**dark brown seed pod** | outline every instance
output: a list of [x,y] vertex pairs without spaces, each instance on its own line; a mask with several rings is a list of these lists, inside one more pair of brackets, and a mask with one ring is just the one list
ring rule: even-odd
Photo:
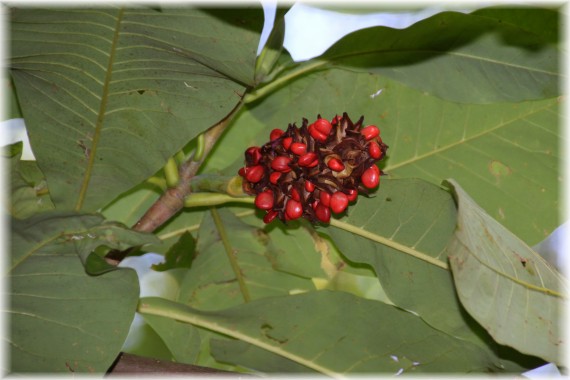
[[291,123],[285,131],[278,128],[271,130],[270,141],[261,147],[249,147],[245,153],[245,167],[240,169],[239,173],[243,178],[243,188],[246,193],[256,196],[256,205],[267,212],[264,219],[267,224],[277,218],[284,222],[303,217],[314,223],[328,223],[332,213],[337,214],[345,212],[349,202],[355,201],[359,191],[366,194],[379,183],[379,177],[384,174],[375,164],[385,157],[388,146],[382,142],[379,128],[371,125],[363,126],[364,116],[354,124],[345,112],[341,117],[337,115],[330,122],[319,115],[316,121],[310,124],[305,118],[300,128]]

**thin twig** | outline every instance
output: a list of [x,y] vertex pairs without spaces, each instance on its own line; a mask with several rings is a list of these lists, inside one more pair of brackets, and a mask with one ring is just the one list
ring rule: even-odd
[[144,232],[153,232],[177,213],[184,207],[184,202],[186,198],[191,192],[191,181],[198,171],[201,165],[226,128],[230,123],[237,112],[243,104],[241,100],[236,107],[219,123],[204,132],[204,153],[199,160],[194,161],[193,156],[179,167],[179,180],[177,185],[166,190],[162,195],[147,211],[133,227],[134,230]]

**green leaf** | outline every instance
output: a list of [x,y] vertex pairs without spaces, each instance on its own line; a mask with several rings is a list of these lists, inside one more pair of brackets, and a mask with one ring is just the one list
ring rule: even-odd
[[342,292],[319,291],[290,296],[265,298],[229,309],[216,311],[201,311],[169,300],[157,298],[142,298],[138,310],[144,314],[165,316],[218,332],[274,353],[321,373],[333,376],[364,373],[417,373],[485,371],[491,364],[486,353],[471,343],[456,339],[428,326],[416,315],[380,302],[367,300]]
[[299,364],[294,361],[274,353],[245,342],[237,340],[225,340],[213,339],[210,343],[212,355],[220,362],[231,363],[255,370],[256,371],[266,373],[295,374],[316,374],[316,372],[308,367]]
[[196,242],[192,235],[188,232],[184,232],[180,238],[165,254],[165,261],[162,263],[153,265],[153,270],[162,271],[175,268],[190,268],[195,257],[196,252],[195,251]]
[[22,141],[2,148],[4,149],[2,160],[5,161],[9,160],[10,180],[9,214],[17,218],[25,218],[41,212],[51,210],[54,206],[49,197],[45,180],[43,174],[37,166],[35,161],[25,161],[21,160],[23,145]]
[[[267,143],[270,130],[277,127],[286,128],[289,123],[300,125],[303,117],[314,121],[318,113],[329,119],[345,111],[355,120],[363,114],[365,123],[377,125],[381,130],[382,139],[389,147],[386,159],[379,164],[390,178],[421,178],[438,185],[445,179],[451,177],[459,181],[469,193],[488,213],[529,244],[541,241],[560,224],[559,220],[561,176],[559,166],[561,130],[559,119],[562,115],[559,100],[553,99],[512,104],[504,103],[481,105],[452,103],[417,91],[409,87],[381,76],[340,70],[327,70],[300,78],[255,104],[250,111],[265,128],[252,145]],[[236,129],[245,129],[248,125],[237,120]]]
[[[451,274],[448,268],[446,247],[455,229],[457,213],[453,199],[449,193],[439,187],[420,180],[409,179],[405,180],[384,180],[372,199],[361,199],[353,206],[349,207],[347,216],[338,221],[332,221],[328,232],[344,255],[351,261],[368,264],[373,267],[389,299],[397,306],[415,313],[431,326],[450,335],[475,344],[488,352],[497,367],[515,371],[532,366],[537,360],[530,358],[525,362],[514,353],[498,351],[496,344],[477,322],[467,314],[457,299]],[[513,363],[508,355],[514,355]]]
[[201,341],[198,329],[190,325],[168,318],[151,315],[142,315],[145,321],[161,338],[172,354],[173,358],[176,362],[191,364],[196,363],[200,350],[200,345]]
[[63,238],[75,240],[76,251],[83,262],[88,273],[94,275],[101,274],[108,271],[116,269],[116,266],[107,263],[104,258],[109,249],[126,250],[133,247],[151,244],[157,244],[159,241],[155,235],[136,231],[130,229],[118,222],[104,222],[85,231],[71,234],[65,234]]
[[135,272],[130,270],[117,270],[102,276],[88,276],[79,259],[75,236],[81,236],[85,231],[98,226],[103,221],[102,216],[49,212],[24,220],[13,219],[12,224],[11,257],[7,267],[10,295],[7,311],[10,321],[6,339],[9,343],[10,372],[80,372],[103,373],[109,368],[117,356],[126,337],[135,311],[139,290]]
[[451,180],[447,184],[453,189],[458,205],[458,224],[448,250],[454,280],[460,300],[469,313],[490,333],[497,342],[513,347],[522,352],[538,356],[548,361],[563,364],[562,354],[565,349],[561,317],[566,301],[564,294],[568,291],[567,280],[539,255],[482,210],[455,181]]
[[467,327],[459,309],[459,305],[455,299],[452,279],[447,267],[445,248],[454,230],[456,218],[456,209],[452,198],[445,190],[421,180],[408,179],[406,180],[382,180],[379,188],[370,199],[361,198],[353,205],[348,208],[347,215],[338,221],[332,221],[327,232],[344,255],[351,261],[368,264],[372,266],[390,299],[398,306],[417,313],[430,324],[448,333],[463,337],[472,335],[470,330],[462,331]]
[[[514,24],[504,23],[497,19],[453,12],[443,12],[401,30],[384,27],[367,28],[350,34],[340,40],[317,59],[325,65],[330,64],[370,71],[384,75],[425,92],[441,98],[464,103],[487,103],[503,101],[518,101],[549,98],[560,95],[559,82],[563,77],[559,71],[558,48],[547,39]],[[526,12],[526,17],[533,17],[534,8],[519,9],[519,13]],[[314,65],[311,60],[307,65]]]
[[10,66],[36,158],[47,179],[52,199],[57,208],[93,211],[103,207],[120,194],[136,185],[159,170],[169,157],[181,149],[189,140],[227,115],[239,102],[246,87],[253,84],[255,61],[262,20],[261,8],[217,9],[202,10],[187,7],[183,8],[165,8],[161,13],[148,8],[46,9],[20,8],[11,10],[11,57]]
[[3,84],[5,94],[8,93],[9,98],[8,103],[8,107],[9,110],[7,114],[2,117],[6,120],[17,118],[23,118],[22,114],[17,98],[15,91],[14,85],[12,79],[4,75],[2,86]]
[[[227,308],[244,302],[236,276],[225,251],[224,240],[210,213],[205,213],[198,233],[196,250],[197,255],[190,269],[181,284],[179,294],[178,301],[206,310]],[[245,224],[230,211],[220,208],[218,212],[220,216],[227,239],[225,243],[229,245],[236,260],[248,291],[252,299],[289,294],[290,290],[304,291],[313,290],[314,286],[310,280],[280,272],[274,270],[268,254],[270,239],[265,231]]]
[[276,11],[273,28],[268,37],[266,44],[262,50],[257,60],[255,74],[255,82],[258,83],[264,82],[272,71],[283,49],[283,43],[285,35],[285,14],[289,11],[290,7],[285,7],[281,6],[276,8]]
[[559,32],[560,28],[561,16],[558,10],[554,9],[536,8],[531,8],[523,7],[519,8],[511,6],[507,8],[495,7],[486,8],[474,11],[472,15],[496,19],[501,23],[508,24],[542,37],[546,42],[555,44],[559,42],[560,34]]

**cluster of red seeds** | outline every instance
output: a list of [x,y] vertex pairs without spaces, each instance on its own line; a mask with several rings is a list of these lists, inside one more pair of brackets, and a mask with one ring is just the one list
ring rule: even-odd
[[270,132],[270,141],[261,147],[250,147],[245,152],[245,166],[239,170],[239,175],[243,177],[243,188],[246,193],[256,195],[255,202],[256,207],[267,211],[263,221],[268,224],[277,217],[284,222],[304,217],[314,223],[319,221],[325,223],[330,221],[331,213],[339,214],[345,210],[350,202],[355,201],[359,191],[367,193],[367,189],[373,189],[378,186],[380,176],[384,174],[375,164],[385,156],[388,146],[381,141],[379,129],[373,125],[362,127],[364,116],[354,124],[345,112],[342,117],[335,116],[331,122],[318,116],[317,120],[309,125],[307,119],[303,119],[303,123],[300,129],[290,123],[287,130],[275,129]]

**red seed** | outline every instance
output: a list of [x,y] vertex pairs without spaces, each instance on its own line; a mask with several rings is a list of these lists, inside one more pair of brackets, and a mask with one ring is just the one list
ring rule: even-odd
[[338,191],[332,195],[330,202],[330,206],[333,212],[336,213],[340,213],[344,211],[347,207],[349,202],[347,195],[342,192]]
[[361,177],[362,184],[366,187],[370,189],[372,189],[379,185],[379,170],[376,165],[373,165],[364,172]]
[[328,120],[324,119],[320,118],[322,119],[319,119],[313,123],[315,129],[326,136],[328,136],[329,135],[332,128],[331,124]]
[[245,155],[246,153],[246,161],[247,161],[249,165],[255,165],[259,164],[260,161],[262,156],[260,147],[251,147],[246,150]]
[[307,148],[306,144],[297,142],[291,144],[290,149],[293,153],[300,156],[305,154],[307,150]]
[[285,212],[286,212],[286,216],[291,220],[293,220],[299,218],[303,213],[303,209],[301,203],[290,198],[287,202]]
[[305,190],[308,192],[313,192],[315,188],[315,185],[310,181],[306,180],[304,184]]
[[298,165],[302,167],[313,167],[317,165],[318,163],[318,157],[316,153],[312,152],[309,152],[299,157],[298,161]]
[[331,124],[333,124],[333,125],[338,123],[339,122],[341,118],[337,115],[335,115],[335,117],[331,120]]
[[241,167],[238,171],[238,173],[240,176],[245,178],[246,169],[245,167]]
[[330,220],[331,213],[330,208],[325,206],[320,202],[318,202],[314,208],[314,209],[317,219],[324,223],[328,223]]
[[331,194],[325,191],[322,191],[321,189],[319,198],[321,202],[324,206],[328,207],[330,206]]
[[293,139],[292,137],[287,137],[283,139],[282,143],[283,147],[287,150],[289,149],[292,143]]
[[277,184],[278,181],[282,174],[283,173],[279,172],[275,171],[270,174],[269,181],[273,184]]
[[274,140],[278,138],[285,133],[284,132],[284,131],[278,128],[274,129],[273,129],[270,134],[270,140]]
[[327,138],[327,135],[322,133],[316,129],[314,124],[311,124],[308,128],[308,130],[312,137],[317,140],[323,142],[325,142]]
[[347,196],[350,203],[356,200],[358,196],[358,190],[356,189],[350,189],[349,188]]
[[247,167],[245,169],[245,177],[248,181],[252,183],[256,183],[260,181],[263,178],[264,174],[264,170],[263,166],[259,165],[255,165],[257,166]]
[[371,141],[369,144],[368,148],[370,156],[375,159],[380,159],[382,155],[382,152],[380,147],[375,141]]
[[292,188],[290,194],[292,199],[298,202],[302,201],[299,193],[296,188]]
[[273,208],[274,202],[274,198],[273,193],[271,190],[267,190],[258,194],[255,199],[255,204],[257,208],[265,210],[269,210]]
[[380,170],[376,165],[372,165],[371,167],[380,177]]
[[327,166],[332,170],[337,172],[341,172],[345,167],[341,160],[340,160],[336,158],[332,158],[327,162]]
[[288,164],[290,163],[291,159],[290,157],[284,156],[276,156],[271,163],[271,165],[272,169],[283,173],[287,173],[287,172],[291,171],[291,169]]
[[380,131],[379,130],[376,126],[372,125],[371,125],[361,129],[360,133],[364,136],[366,140],[370,140],[378,136],[379,136]]
[[271,210],[264,216],[263,221],[267,224],[271,222],[278,216],[278,212],[274,210]]

